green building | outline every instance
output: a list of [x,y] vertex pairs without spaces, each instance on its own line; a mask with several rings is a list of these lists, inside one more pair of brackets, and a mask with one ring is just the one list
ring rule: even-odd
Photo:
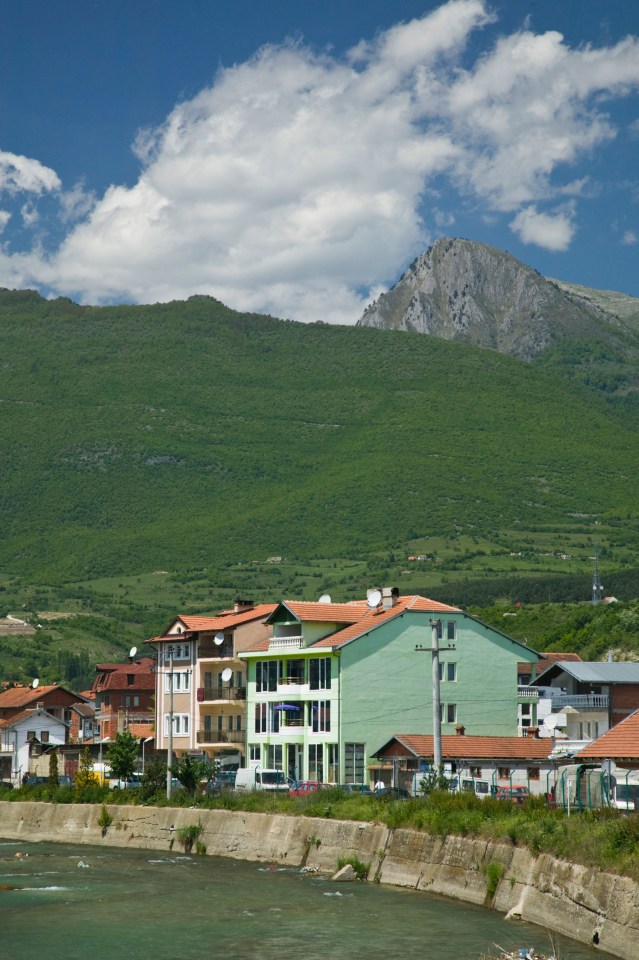
[[456,608],[419,596],[400,597],[397,590],[373,591],[368,601],[341,604],[329,603],[281,602],[264,623],[272,628],[272,635],[241,654],[247,662],[247,764],[281,768],[292,778],[337,783],[369,783],[373,754],[397,732],[433,733],[433,629],[437,632],[438,662],[441,734],[454,734],[461,725],[469,735],[517,736],[536,723],[536,691],[518,684],[518,663],[536,663],[540,656],[523,644]]

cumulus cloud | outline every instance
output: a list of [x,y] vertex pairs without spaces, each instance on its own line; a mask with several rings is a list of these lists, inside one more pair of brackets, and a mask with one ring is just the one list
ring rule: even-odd
[[24,192],[38,195],[44,192],[49,192],[59,189],[61,185],[59,178],[56,173],[36,160],[4,151],[0,151],[0,193],[14,194]]
[[553,214],[544,213],[539,211],[532,205],[521,210],[510,224],[511,228],[521,241],[527,244],[534,244],[552,251],[565,251],[569,246],[575,230],[573,222],[571,209],[558,211]]
[[[577,202],[593,188],[572,168],[617,134],[605,108],[606,99],[626,95],[639,85],[639,42],[631,37],[613,47],[571,49],[558,32],[536,35],[527,28],[501,39],[470,63],[467,43],[473,33],[492,24],[492,15],[483,0],[452,0],[424,17],[398,25],[339,57],[290,42],[262,49],[249,61],[220,71],[211,86],[175,108],[159,128],[140,132],[134,147],[142,169],[133,187],[112,185],[99,200],[77,187],[63,195],[56,174],[36,162],[0,153],[0,187],[59,191],[60,218],[80,217],[54,254],[0,255],[0,279],[18,276],[92,303],[120,299],[149,302],[209,292],[238,309],[263,311],[296,319],[354,323],[369,298],[432,238],[430,232],[455,220],[450,201],[443,203],[434,185],[452,187],[458,199],[470,199],[485,218],[506,216],[519,240],[555,251],[567,250],[577,227]],[[423,199],[437,195],[437,206],[429,214]]]
[[634,230],[626,230],[622,236],[621,241],[622,245],[628,246],[632,246],[637,244],[638,239],[637,234]]

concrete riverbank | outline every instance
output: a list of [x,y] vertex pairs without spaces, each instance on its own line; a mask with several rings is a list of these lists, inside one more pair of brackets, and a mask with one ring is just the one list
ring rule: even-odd
[[179,828],[202,825],[201,839],[210,855],[307,867],[333,874],[339,857],[353,855],[371,866],[368,880],[431,892],[488,907],[563,934],[627,960],[639,960],[639,886],[631,880],[544,856],[534,857],[529,851],[506,844],[452,836],[442,838],[404,829],[390,829],[380,824],[316,819],[228,811],[127,806],[106,806],[112,822],[106,823],[101,805],[61,805],[33,802],[0,802],[0,837],[8,839],[146,848],[155,850],[182,849],[177,836]]

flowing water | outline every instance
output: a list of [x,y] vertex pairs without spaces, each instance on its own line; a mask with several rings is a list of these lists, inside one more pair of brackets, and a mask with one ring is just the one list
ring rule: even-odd
[[[0,841],[0,960],[203,960],[212,956],[221,960],[389,960],[477,960],[483,954],[497,954],[495,944],[511,949],[526,946],[550,953],[548,934],[534,926],[504,921],[496,913],[415,891],[404,891],[372,884],[339,884],[299,870],[224,859],[141,850]],[[553,938],[562,960],[593,960],[593,950],[570,941]]]

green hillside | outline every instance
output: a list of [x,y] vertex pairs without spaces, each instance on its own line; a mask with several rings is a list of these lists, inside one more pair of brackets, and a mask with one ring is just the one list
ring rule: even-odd
[[44,302],[37,294],[4,292],[0,299],[0,335],[3,472],[0,481],[3,532],[0,563],[6,573],[54,581],[147,570],[260,559],[270,555],[304,558],[344,556],[354,558],[423,537],[469,532],[483,536],[510,529],[518,533],[550,524],[582,525],[588,519],[618,524],[617,544],[637,543],[637,434],[621,425],[598,398],[549,374],[495,353],[412,335],[365,329],[296,324],[265,317],[238,314],[207,298],[150,307],[80,308],[67,301]]
[[[237,313],[208,297],[152,306],[80,307],[66,300],[45,301],[37,293],[0,291],[0,392],[2,463],[0,478],[0,616],[9,611],[43,623],[32,639],[0,640],[0,675],[87,676],[86,662],[114,656],[165,626],[176,609],[207,612],[228,604],[238,593],[259,600],[285,596],[313,599],[328,589],[336,600],[362,595],[368,585],[397,584],[402,591],[463,590],[473,604],[523,592],[546,594],[545,578],[568,585],[559,597],[588,599],[594,540],[598,542],[606,571],[628,572],[631,592],[639,538],[638,432],[599,391],[560,377],[556,370],[465,345],[409,333],[297,323]],[[65,612],[68,617],[49,621],[44,612]]]

